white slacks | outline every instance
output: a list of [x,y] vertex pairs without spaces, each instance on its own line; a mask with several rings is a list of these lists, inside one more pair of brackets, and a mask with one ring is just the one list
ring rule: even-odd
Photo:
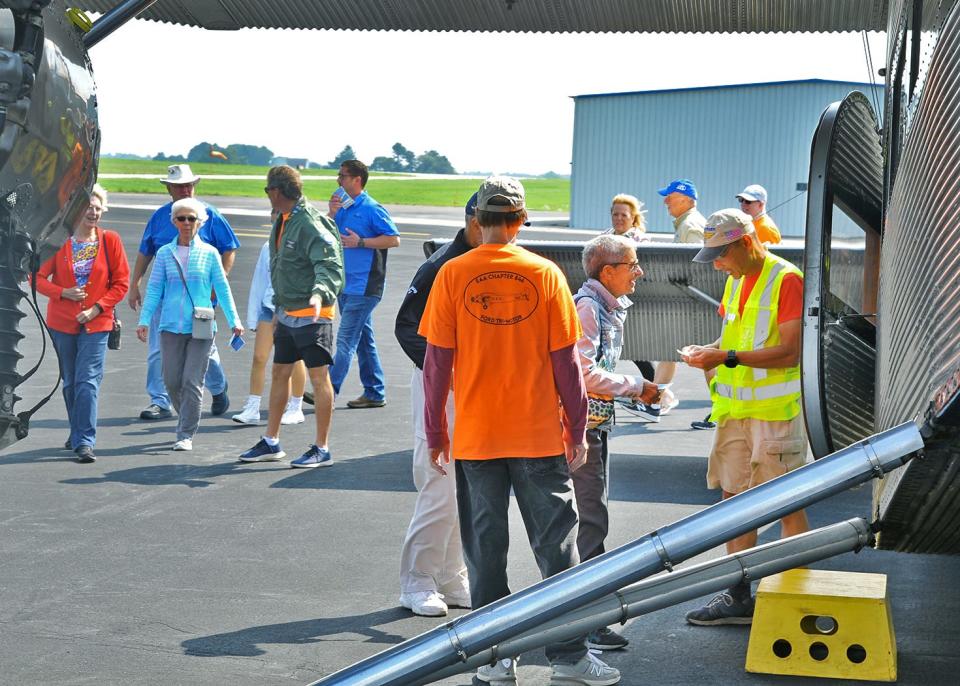
[[[411,403],[413,420],[414,444],[412,467],[414,481],[418,494],[413,515],[402,547],[400,565],[400,577],[401,593],[432,591],[469,596],[466,566],[463,558],[459,526],[456,496],[456,480],[452,462],[446,467],[447,475],[442,475],[431,467],[424,426],[424,391],[422,371],[415,366],[411,380]],[[447,401],[448,431],[452,437],[454,414],[452,392]]]

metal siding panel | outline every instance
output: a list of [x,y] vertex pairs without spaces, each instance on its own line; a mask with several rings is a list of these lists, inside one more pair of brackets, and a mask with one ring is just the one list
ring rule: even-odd
[[810,142],[822,110],[855,89],[856,83],[798,82],[745,86],[576,98],[571,197],[571,225],[584,228],[609,227],[609,199],[617,192],[631,192],[646,203],[648,230],[672,233],[672,223],[656,190],[674,178],[687,177],[694,181],[700,193],[699,208],[706,215],[719,208],[735,206],[735,194],[749,183],[761,183],[769,191],[771,214],[785,236],[802,236],[805,224],[805,199],[795,186],[807,181]]
[[[960,260],[960,108],[960,4],[955,4],[940,34],[890,196],[881,255],[878,344],[877,430],[892,426],[901,419],[928,420],[941,394],[949,396],[960,372],[960,301],[957,297]],[[902,469],[887,476],[876,491],[885,528],[880,540],[881,547],[918,552],[958,552],[957,540],[942,535],[955,525],[960,459],[955,435],[943,438],[944,426],[933,424],[923,460],[909,470]]]
[[[259,0],[163,0],[144,12],[143,18],[220,29],[255,28],[291,28],[567,32],[756,32],[884,30],[887,0],[676,0],[647,0],[638,3],[625,0],[474,0],[468,3],[445,0],[283,0],[268,2]],[[117,4],[118,0],[77,0],[76,7],[103,13]]]

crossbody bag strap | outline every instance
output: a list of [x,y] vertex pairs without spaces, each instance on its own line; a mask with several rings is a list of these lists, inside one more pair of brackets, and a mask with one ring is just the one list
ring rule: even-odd
[[182,268],[174,252],[172,256],[176,267],[188,297],[194,310],[196,310],[196,306],[189,291]]

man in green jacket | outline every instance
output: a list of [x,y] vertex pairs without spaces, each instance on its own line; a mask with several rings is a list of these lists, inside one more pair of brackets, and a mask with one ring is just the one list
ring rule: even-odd
[[289,398],[289,382],[293,366],[299,359],[304,361],[314,389],[316,426],[316,440],[303,455],[291,461],[291,467],[309,468],[332,465],[328,442],[334,402],[334,394],[329,374],[334,352],[333,323],[336,299],[344,284],[343,253],[336,224],[307,202],[302,193],[302,181],[296,169],[283,165],[269,170],[265,189],[275,215],[269,246],[271,282],[274,290],[274,357],[267,431],[258,443],[239,457],[242,462],[278,461],[286,455],[279,443],[281,418]]

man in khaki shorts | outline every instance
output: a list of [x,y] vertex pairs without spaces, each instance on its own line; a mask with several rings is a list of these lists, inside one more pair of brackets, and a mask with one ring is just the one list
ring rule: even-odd
[[[721,338],[706,346],[689,345],[682,350],[684,363],[704,370],[717,369],[712,418],[719,425],[709,460],[707,479],[709,488],[721,488],[725,499],[802,466],[807,452],[800,406],[800,363],[803,275],[794,265],[771,253],[757,239],[751,217],[737,208],[718,211],[707,219],[704,248],[694,257],[694,262],[709,263],[728,274],[719,313],[723,320]],[[749,582],[742,582],[715,596],[707,605],[686,615],[687,622],[698,625],[751,624],[754,605]],[[809,528],[804,510],[782,517],[781,532],[784,538],[804,532]],[[756,545],[758,532],[752,531],[726,543],[728,553],[740,552]]]

